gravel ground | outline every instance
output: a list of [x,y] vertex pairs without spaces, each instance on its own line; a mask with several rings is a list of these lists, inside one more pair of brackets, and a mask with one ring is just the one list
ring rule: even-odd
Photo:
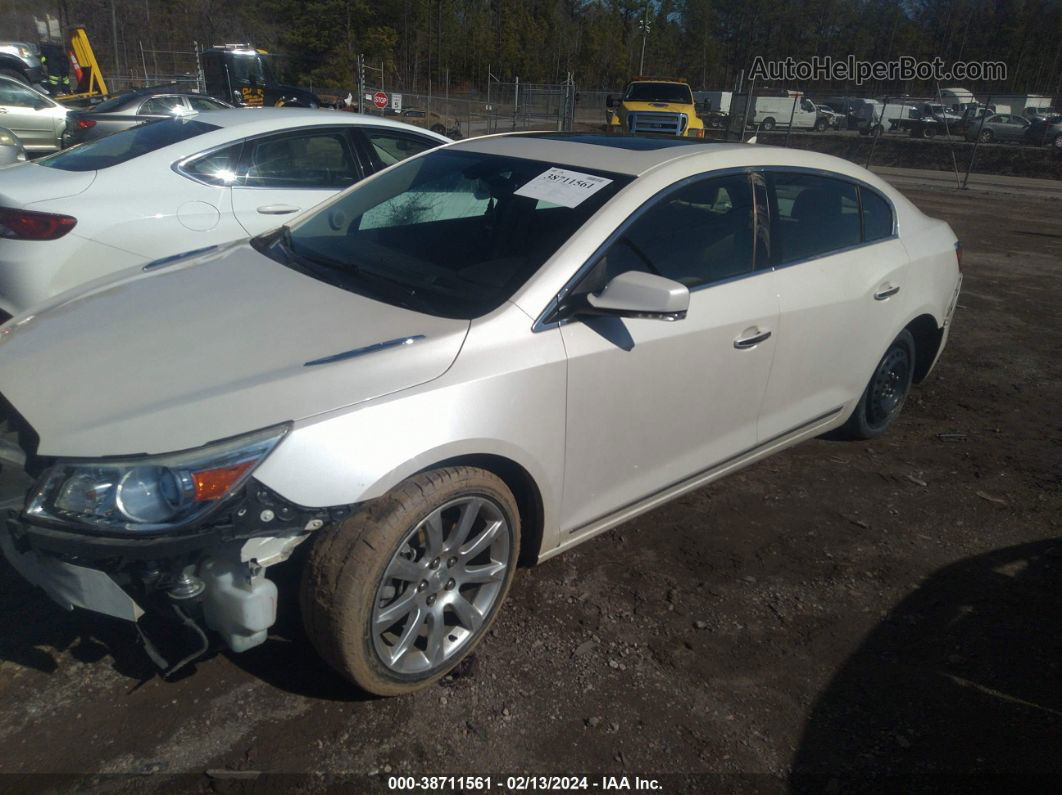
[[361,696],[320,663],[300,631],[294,598],[282,599],[281,617],[270,643],[243,655],[216,654],[173,683],[156,678],[127,625],[87,613],[64,613],[4,566],[0,574],[0,770],[14,789],[281,791],[385,787],[388,774],[592,774],[591,790],[602,775],[659,776],[665,790],[846,790],[873,778],[881,788],[950,789],[963,774],[966,788],[1033,774],[1062,776],[1061,588],[1062,556],[1062,325],[1059,313],[1062,193],[1030,199],[925,186],[901,185],[926,212],[948,219],[966,245],[966,281],[949,346],[935,373],[913,395],[895,431],[872,443],[813,440],[658,510],[518,576],[504,612],[476,655],[439,686],[414,696],[385,700]]

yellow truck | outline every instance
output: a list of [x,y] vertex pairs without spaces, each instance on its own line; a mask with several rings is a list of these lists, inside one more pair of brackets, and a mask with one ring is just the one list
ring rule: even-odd
[[606,99],[606,129],[608,133],[653,134],[704,138],[704,125],[697,113],[692,91],[686,80],[675,78],[634,77],[626,86],[620,99],[610,95]]

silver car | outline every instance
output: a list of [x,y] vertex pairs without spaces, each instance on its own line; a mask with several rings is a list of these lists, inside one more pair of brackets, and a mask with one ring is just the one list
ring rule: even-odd
[[0,125],[12,131],[22,142],[27,152],[34,154],[59,151],[67,123],[67,109],[44,94],[16,80],[0,75]]
[[1026,119],[1016,114],[992,114],[986,116],[983,121],[979,119],[971,121],[966,128],[965,136],[968,141],[979,140],[983,143],[998,142],[1022,142],[1031,123]]
[[264,236],[146,263],[57,298],[0,326],[0,399],[9,429],[2,442],[7,516],[0,543],[13,566],[59,601],[135,621],[147,611],[217,633],[236,652],[264,643],[275,616],[277,588],[267,575],[305,541],[300,602],[308,636],[325,659],[363,689],[384,695],[410,692],[438,680],[473,649],[493,622],[520,562],[542,561],[726,474],[828,430],[867,440],[893,425],[912,385],[926,378],[945,344],[961,281],[957,240],[947,224],[927,217],[880,178],[842,159],[790,149],[597,135],[514,134],[447,145],[395,164]]

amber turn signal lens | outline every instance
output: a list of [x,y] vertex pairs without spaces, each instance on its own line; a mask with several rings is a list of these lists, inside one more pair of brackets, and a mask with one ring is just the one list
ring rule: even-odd
[[195,489],[195,500],[200,501],[208,501],[218,499],[228,493],[236,482],[244,475],[254,462],[250,461],[231,466],[205,470],[192,473]]

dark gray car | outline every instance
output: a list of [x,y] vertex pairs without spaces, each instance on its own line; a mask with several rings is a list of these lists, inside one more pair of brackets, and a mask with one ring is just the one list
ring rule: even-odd
[[88,142],[153,119],[177,116],[230,108],[229,104],[215,98],[201,94],[176,90],[172,87],[166,87],[129,92],[108,99],[89,110],[71,113],[66,142],[67,146]]
[[993,114],[985,117],[982,124],[981,120],[975,120],[967,125],[965,136],[968,141],[979,140],[983,143],[994,142],[1022,142],[1030,122],[1018,115],[1010,114]]
[[1047,117],[1034,119],[1026,129],[1024,137],[1026,143],[1037,145],[1046,145],[1051,146],[1058,150],[1062,150],[1062,115],[1055,114]]

